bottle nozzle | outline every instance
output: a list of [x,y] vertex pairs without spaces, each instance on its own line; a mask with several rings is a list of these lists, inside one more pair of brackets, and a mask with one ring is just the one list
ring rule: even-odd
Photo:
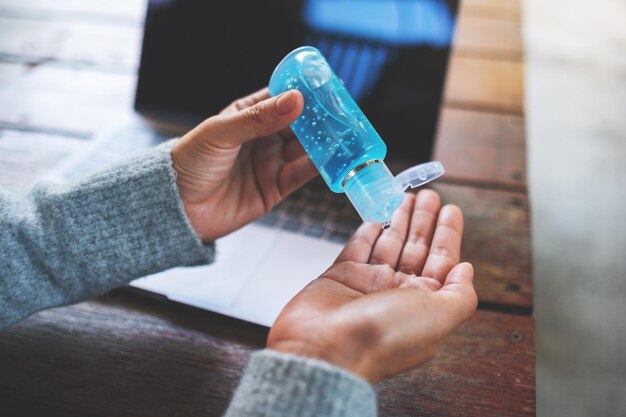
[[342,183],[344,191],[363,220],[369,222],[382,223],[384,228],[390,227],[392,213],[404,202],[405,194],[403,190],[399,190],[394,185],[394,178],[382,160],[372,160],[360,165],[347,174]]

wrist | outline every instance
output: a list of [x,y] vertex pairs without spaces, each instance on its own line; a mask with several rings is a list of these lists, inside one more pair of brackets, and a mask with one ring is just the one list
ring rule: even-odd
[[198,209],[195,205],[185,202],[181,195],[181,199],[183,206],[184,212],[192,228],[200,240],[205,243],[215,239],[212,239],[204,229],[205,223],[201,221],[202,217]]
[[277,352],[295,355],[301,357],[323,361],[340,368],[371,382],[374,382],[381,378],[376,377],[377,372],[370,366],[371,361],[366,360],[364,356],[355,351],[348,353],[347,349],[338,350],[331,347],[323,347],[320,345],[298,341],[279,341],[281,342],[268,343],[267,348]]
[[181,157],[181,152],[185,152],[181,148],[184,144],[184,138],[176,142],[171,151],[171,166],[176,179],[176,184],[181,202],[186,216],[190,224],[202,242],[206,242],[211,240],[204,232],[201,221],[198,220],[202,218],[201,210],[199,206],[191,201],[190,200],[189,184],[187,184],[188,173],[184,170],[184,164],[180,161],[185,158]]

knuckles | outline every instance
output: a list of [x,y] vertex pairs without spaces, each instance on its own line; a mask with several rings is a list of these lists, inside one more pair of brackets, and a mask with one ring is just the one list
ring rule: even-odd
[[264,103],[262,104],[258,104],[247,109],[244,113],[244,117],[251,126],[260,136],[264,136],[273,133],[272,128],[275,121],[270,117],[267,105]]
[[231,107],[235,109],[236,111],[240,111],[250,106],[250,100],[246,98],[240,98],[236,100],[230,103],[231,104],[227,107]]
[[256,105],[248,109],[248,117],[252,123],[254,123],[262,127],[266,125],[267,123],[266,121],[267,119],[262,108],[263,106]]

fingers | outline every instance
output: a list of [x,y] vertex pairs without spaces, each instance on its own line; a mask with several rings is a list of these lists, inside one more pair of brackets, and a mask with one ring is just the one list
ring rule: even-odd
[[290,162],[294,160],[298,159],[306,155],[306,152],[297,139],[293,139],[285,142],[283,149],[283,160],[286,162]]
[[253,105],[270,97],[269,93],[269,89],[265,87],[249,95],[236,100],[224,109],[220,114],[225,115],[232,114],[249,107]]
[[353,235],[337,258],[335,263],[350,261],[355,262],[364,263],[368,261],[374,245],[376,241],[381,233],[382,229],[380,223],[363,223]]
[[427,277],[431,277],[443,282],[453,267],[459,263],[460,257],[461,242],[463,229],[463,216],[461,211],[457,206],[451,205],[447,205],[441,209],[428,255],[421,275]]
[[450,306],[454,308],[457,316],[460,320],[464,320],[470,317],[476,309],[478,300],[473,284],[473,277],[474,273],[472,265],[466,262],[456,265],[450,272],[446,278],[442,288],[437,293],[439,297],[443,297]]
[[399,259],[397,265],[399,271],[409,274],[420,275],[426,261],[435,229],[440,208],[440,199],[437,193],[431,190],[426,189],[420,191],[416,196],[407,237]]
[[295,134],[292,129],[288,128],[278,132],[278,134],[283,140],[286,143],[292,140],[297,139]]
[[473,278],[474,272],[472,264],[467,262],[463,262],[455,266],[448,274],[444,282],[440,292],[453,292],[460,293],[467,292],[470,288],[473,293]]
[[395,269],[403,247],[405,243],[415,199],[414,194],[407,194],[404,203],[394,212],[390,228],[382,232],[375,244],[369,259],[369,264],[386,264]]
[[279,173],[278,184],[279,192],[283,198],[300,187],[320,173],[308,156],[304,156],[285,164]]
[[[211,138],[212,145],[230,148],[238,146],[250,140],[276,133],[288,127],[302,112],[303,104],[302,94],[296,90],[291,90],[274,97],[268,98],[242,110],[230,114],[227,112],[208,119],[200,125],[204,137]],[[249,99],[250,103],[263,96],[259,91],[259,95]]]

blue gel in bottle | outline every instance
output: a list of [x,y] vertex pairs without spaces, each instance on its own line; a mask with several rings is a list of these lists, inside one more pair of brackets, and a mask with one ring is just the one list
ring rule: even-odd
[[269,90],[272,96],[293,89],[299,90],[304,98],[304,109],[302,115],[290,126],[331,190],[337,193],[345,192],[355,208],[364,221],[383,223],[384,227],[389,227],[392,214],[403,203],[405,196],[404,190],[409,186],[414,187],[435,178],[443,173],[443,168],[436,162],[415,167],[403,172],[401,184],[393,176],[383,161],[387,152],[386,145],[358,106],[319,50],[308,45],[292,51],[279,64],[271,76]]

